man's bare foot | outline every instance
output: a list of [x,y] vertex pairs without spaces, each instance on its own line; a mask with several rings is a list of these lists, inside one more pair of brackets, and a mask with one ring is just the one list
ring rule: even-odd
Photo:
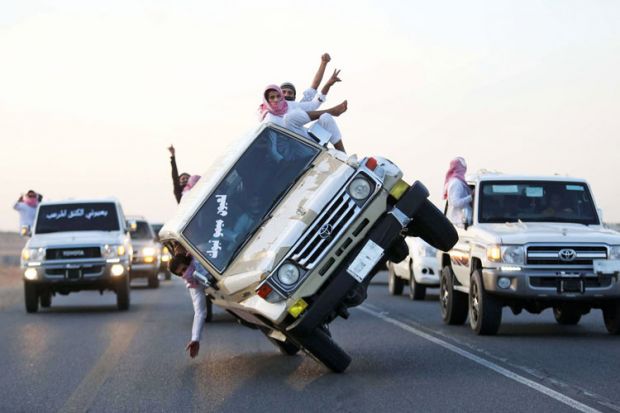
[[327,111],[333,116],[337,116],[336,117],[347,111],[348,105],[347,99],[340,104],[334,107]]

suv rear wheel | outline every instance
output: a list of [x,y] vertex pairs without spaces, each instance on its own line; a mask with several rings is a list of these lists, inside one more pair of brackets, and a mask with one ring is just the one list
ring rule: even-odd
[[39,301],[38,293],[36,284],[28,282],[24,282],[24,287],[25,303],[26,311],[29,313],[34,313],[38,311]]
[[454,290],[454,275],[450,266],[444,266],[441,272],[439,298],[442,318],[445,323],[451,325],[461,325],[466,321],[468,313],[467,310],[467,294]]
[[574,325],[578,324],[580,320],[582,315],[580,311],[574,307],[563,305],[565,306],[558,306],[553,308],[553,313],[556,320],[558,324],[563,325]]
[[148,276],[148,287],[151,288],[158,288],[159,286],[159,284],[158,271],[155,271],[155,272]]
[[338,346],[322,328],[316,328],[310,335],[306,336],[294,337],[294,340],[313,358],[334,372],[341,373],[347,368],[351,361],[351,357]]
[[475,270],[471,277],[469,299],[469,315],[471,328],[479,335],[495,335],[500,327],[502,314],[502,306],[500,301],[495,297],[487,293],[484,288],[481,274],[479,270]]
[[403,291],[404,285],[404,280],[397,276],[394,269],[394,265],[391,261],[387,263],[388,271],[388,290],[391,295],[401,295]]

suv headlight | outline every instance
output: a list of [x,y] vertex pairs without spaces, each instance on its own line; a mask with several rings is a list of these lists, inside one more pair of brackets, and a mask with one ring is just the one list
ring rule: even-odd
[[493,245],[487,248],[487,260],[494,262],[501,262],[509,264],[524,265],[525,263],[525,250],[523,246],[507,246]]
[[102,251],[102,256],[107,259],[121,257],[125,255],[126,251],[126,249],[124,245],[109,245],[107,244],[103,246]]
[[291,263],[284,263],[279,269],[277,273],[277,278],[278,276],[279,281],[286,285],[293,285],[299,280],[300,272],[298,267]]
[[370,182],[366,179],[362,177],[358,177],[353,179],[348,188],[349,193],[354,199],[359,201],[364,200],[370,196],[372,189]]
[[607,258],[614,260],[620,260],[620,246],[611,246],[610,249],[609,257]]
[[24,262],[35,261],[43,261],[45,258],[46,252],[45,248],[23,248],[21,256]]
[[153,247],[146,247],[142,249],[142,255],[146,257],[149,256],[154,257],[156,254],[156,249]]

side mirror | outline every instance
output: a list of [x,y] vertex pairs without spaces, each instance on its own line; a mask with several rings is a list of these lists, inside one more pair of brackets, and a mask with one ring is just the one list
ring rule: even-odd
[[601,208],[597,208],[597,212],[600,222],[601,225],[603,225],[603,210]]
[[22,225],[20,229],[20,236],[25,237],[30,237],[32,234],[30,225]]
[[128,231],[132,233],[136,231],[137,229],[137,222],[134,220],[128,220],[126,223],[126,224]]

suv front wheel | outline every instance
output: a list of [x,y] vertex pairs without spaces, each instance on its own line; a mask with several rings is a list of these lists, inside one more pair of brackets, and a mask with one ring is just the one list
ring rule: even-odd
[[502,314],[502,304],[497,298],[489,294],[485,291],[480,270],[475,270],[472,274],[470,283],[469,306],[470,327],[479,335],[495,335],[500,327]]
[[616,335],[620,335],[620,301],[615,301],[603,307],[603,316],[605,325],[607,330],[609,334]]
[[37,289],[37,285],[30,282],[24,282],[24,287],[25,305],[27,313],[34,313],[38,311],[39,303],[39,298]]

